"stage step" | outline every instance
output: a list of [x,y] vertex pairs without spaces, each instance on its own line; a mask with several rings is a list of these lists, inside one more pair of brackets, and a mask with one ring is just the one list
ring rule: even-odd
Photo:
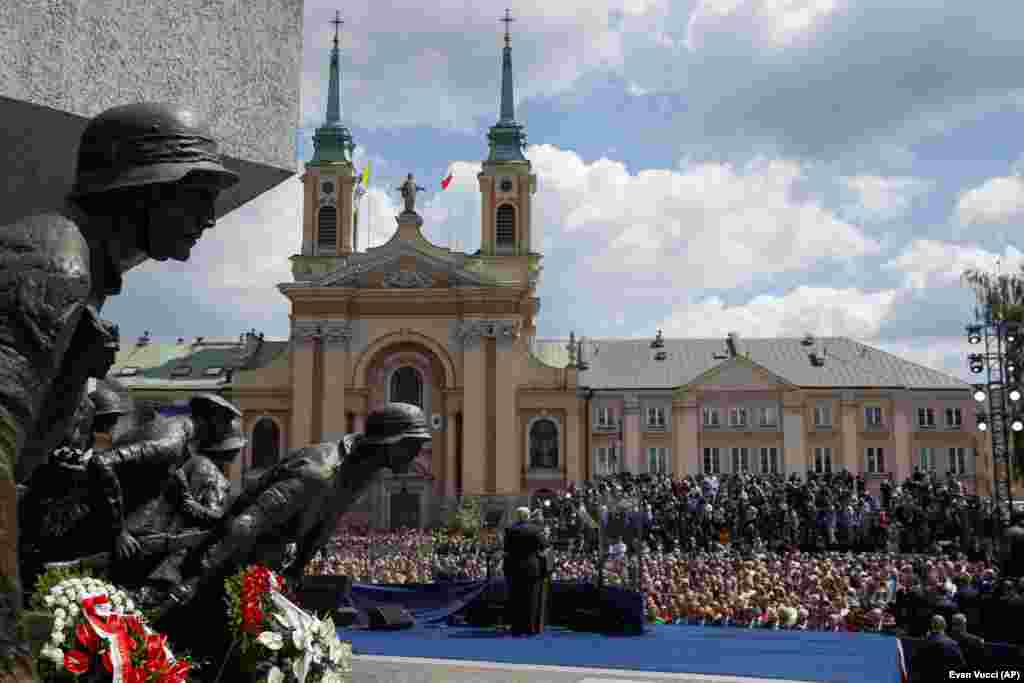
[[458,660],[358,655],[353,658],[353,679],[362,683],[464,683],[661,683],[669,681],[676,683],[803,683],[807,682],[759,678],[677,673],[658,673],[586,668],[512,664]]

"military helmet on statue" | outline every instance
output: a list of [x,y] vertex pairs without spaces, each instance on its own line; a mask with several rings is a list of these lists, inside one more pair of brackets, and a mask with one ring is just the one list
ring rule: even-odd
[[189,406],[192,413],[207,411],[211,408],[220,408],[227,411],[237,418],[241,418],[241,412],[236,406],[217,394],[209,393],[201,393],[192,397],[189,401]]
[[110,415],[124,415],[134,413],[136,409],[135,403],[128,389],[122,384],[116,380],[107,378],[96,381],[96,390],[89,394],[89,398],[95,407],[94,418]]
[[238,183],[238,175],[223,166],[216,144],[206,125],[192,109],[178,105],[158,103],[138,103],[114,107],[103,112],[89,123],[82,135],[79,148],[75,183],[71,196],[75,198],[107,192],[116,189],[179,181],[191,174],[199,175],[201,181],[221,190]]
[[203,451],[217,453],[240,450],[246,445],[247,441],[244,435],[240,418],[234,418],[231,422],[228,430],[224,437],[218,441],[212,444],[203,447]]
[[418,407],[411,404],[395,402],[386,404],[370,413],[366,421],[366,428],[360,443],[364,445],[383,445],[394,444],[405,439],[431,440],[432,436],[427,426],[423,411]]

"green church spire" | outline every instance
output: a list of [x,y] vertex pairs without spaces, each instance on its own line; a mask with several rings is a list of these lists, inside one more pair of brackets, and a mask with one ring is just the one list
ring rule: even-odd
[[351,166],[354,143],[350,132],[340,121],[341,108],[340,103],[340,67],[339,28],[344,23],[340,18],[340,12],[336,12],[336,18],[330,22],[336,27],[331,54],[327,109],[325,124],[316,130],[314,137],[315,154],[309,165],[321,165],[335,163],[347,163]]
[[497,123],[490,128],[488,135],[490,150],[488,162],[517,161],[526,161],[522,151],[526,143],[526,136],[522,126],[514,120],[514,98],[509,25],[514,20],[510,15],[510,10],[506,9],[505,16],[500,19],[505,25],[505,45],[502,58],[502,76],[500,106],[500,117]]

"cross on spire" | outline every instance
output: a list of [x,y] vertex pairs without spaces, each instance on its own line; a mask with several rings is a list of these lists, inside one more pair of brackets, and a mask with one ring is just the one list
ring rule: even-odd
[[342,20],[340,20],[340,11],[336,10],[336,18],[328,22],[335,26],[334,47],[338,49],[339,41],[339,32],[340,26],[346,23]]
[[510,9],[506,8],[505,12],[505,16],[498,20],[504,23],[506,27],[505,32],[505,40],[506,46],[510,46],[510,41],[509,24],[516,20],[510,16]]

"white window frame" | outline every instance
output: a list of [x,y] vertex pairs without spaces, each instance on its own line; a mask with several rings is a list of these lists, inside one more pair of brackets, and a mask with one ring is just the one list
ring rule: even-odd
[[870,474],[886,474],[886,468],[884,447],[866,447],[866,456],[867,472]]
[[749,447],[731,447],[731,459],[730,463],[732,467],[732,474],[743,472],[750,472]]
[[936,451],[935,447],[920,447],[918,457],[918,465],[922,472],[936,471]]
[[947,472],[952,469],[954,476],[963,476],[967,474],[967,463],[968,449],[964,447],[949,447],[947,452],[949,461],[949,466]]
[[732,407],[729,411],[729,423],[730,427],[742,427],[747,426],[748,420],[748,413],[747,408],[739,406],[741,407]]
[[647,410],[647,427],[663,428],[666,426],[665,413],[664,407],[660,406],[649,406]]
[[719,408],[715,407],[707,406],[703,408],[703,426],[708,427],[719,427],[721,424]]
[[779,463],[779,451],[778,447],[760,447],[760,454],[761,474],[778,474],[781,470]]
[[721,455],[719,447],[704,447],[702,463],[702,470],[704,474],[714,474],[716,475],[721,473]]
[[825,427],[832,426],[832,406],[827,403],[819,403],[814,408],[814,414],[815,426],[820,427]]
[[619,466],[618,449],[613,446],[606,447],[602,446],[595,449],[595,456],[594,470],[596,476],[605,476],[619,473]]
[[962,427],[962,408],[946,408],[945,413],[946,427],[957,429]]
[[610,427],[614,426],[614,417],[611,411],[611,408],[607,406],[598,407],[598,418],[597,423],[599,427]]
[[668,447],[648,447],[648,472],[652,474],[665,474],[670,473],[668,451]]
[[918,426],[925,428],[933,428],[936,426],[934,409],[930,407],[923,407],[918,409]]
[[816,474],[832,474],[832,454],[831,447],[815,447],[814,452],[814,462],[813,467]]
[[778,425],[778,412],[776,406],[762,406],[759,410],[759,425],[763,427],[774,427]]
[[865,418],[865,423],[867,427],[880,427],[884,425],[884,416],[881,406],[874,405],[864,406]]

